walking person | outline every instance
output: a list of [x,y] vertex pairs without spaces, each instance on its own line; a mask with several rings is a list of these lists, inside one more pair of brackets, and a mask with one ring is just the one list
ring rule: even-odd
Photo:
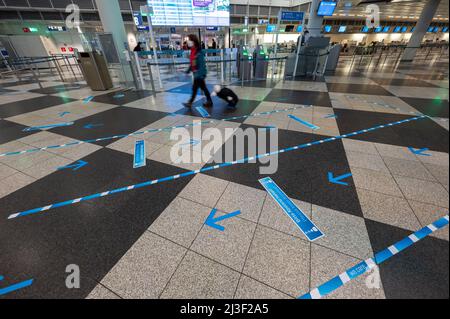
[[192,34],[188,36],[188,46],[191,51],[190,54],[190,67],[186,72],[188,75],[191,71],[194,77],[192,90],[192,94],[191,99],[187,102],[182,104],[186,107],[191,108],[196,96],[199,88],[202,90],[207,100],[203,107],[212,107],[213,104],[210,93],[206,85],[205,80],[207,74],[205,58],[199,41],[196,35]]

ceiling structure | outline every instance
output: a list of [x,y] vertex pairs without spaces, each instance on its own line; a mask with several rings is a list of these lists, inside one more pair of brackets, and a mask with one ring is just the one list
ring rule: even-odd
[[[82,20],[87,21],[99,21],[95,0],[0,0],[0,19],[5,20],[60,20],[64,19],[66,6],[72,3],[79,5],[82,13]],[[424,6],[428,0],[391,0],[387,1],[379,0],[340,0],[333,19],[365,19],[365,14],[367,3],[360,3],[365,1],[374,2],[380,7],[381,20],[417,21]],[[231,6],[232,23],[233,17],[240,17],[245,16],[263,18],[267,16],[275,18],[280,8],[287,7],[297,10],[307,11],[311,0],[230,0]],[[131,12],[134,10],[139,10],[140,6],[145,4],[147,0],[118,0],[126,22],[132,21]],[[448,23],[449,13],[449,0],[442,0],[435,17],[435,22]]]

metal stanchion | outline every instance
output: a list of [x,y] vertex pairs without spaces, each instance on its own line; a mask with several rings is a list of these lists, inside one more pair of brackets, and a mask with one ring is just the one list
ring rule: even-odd
[[52,59],[53,62],[57,71],[58,72],[62,82],[64,82],[64,80],[63,76],[59,67],[59,63],[57,61],[56,57]]
[[147,66],[149,71],[149,76],[152,89],[153,96],[156,97],[156,93],[153,77],[152,73],[151,66],[150,62],[147,62]]
[[40,88],[41,89],[43,89],[43,87],[40,81],[38,76],[36,76],[36,73],[34,71],[32,66],[29,61],[27,63],[33,75],[33,77],[35,80],[36,81],[37,81]]

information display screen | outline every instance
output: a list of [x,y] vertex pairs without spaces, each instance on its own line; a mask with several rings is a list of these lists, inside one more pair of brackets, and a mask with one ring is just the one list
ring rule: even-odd
[[230,26],[230,0],[147,0],[148,5],[153,8],[152,24],[158,26],[226,26]]
[[331,32],[332,28],[332,26],[330,25],[325,25],[324,28],[324,32],[328,33]]
[[343,33],[346,32],[347,26],[340,26],[338,30],[339,33]]
[[336,8],[337,3],[333,1],[321,1],[318,8],[317,15],[320,16],[332,16]]

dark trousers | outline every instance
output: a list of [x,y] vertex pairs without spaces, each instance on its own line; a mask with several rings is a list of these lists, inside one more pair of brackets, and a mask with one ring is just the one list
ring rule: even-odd
[[209,90],[208,89],[205,82],[205,79],[200,78],[198,79],[194,79],[192,90],[192,96],[189,102],[192,103],[193,103],[196,97],[199,88],[203,91],[206,98],[208,102],[212,102]]

